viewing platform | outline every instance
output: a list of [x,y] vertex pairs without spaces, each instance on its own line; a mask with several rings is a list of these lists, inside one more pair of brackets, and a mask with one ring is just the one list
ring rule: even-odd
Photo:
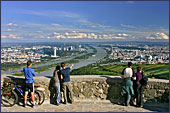
[[[21,106],[16,104],[15,106],[11,107],[5,107],[1,106],[1,111],[4,112],[38,112],[92,112],[144,112],[162,111],[166,112],[169,111],[169,80],[157,79],[149,79],[149,84],[145,87],[144,92],[144,107],[142,108],[138,108],[133,106],[129,106],[127,107],[122,105],[122,97],[120,94],[122,80],[121,80],[120,76],[95,75],[73,75],[75,76],[71,76],[71,83],[73,90],[73,95],[75,99],[76,104],[66,104],[68,105],[63,104],[59,106],[52,104],[53,100],[53,99],[49,98],[54,95],[55,92],[53,87],[52,86],[52,80],[50,76],[40,77],[36,77],[34,78],[35,82],[35,88],[41,90],[45,93],[45,97],[46,97],[45,101],[42,105],[35,108],[34,109],[30,107],[25,108]],[[20,77],[8,75],[1,75],[1,88],[5,83],[9,83],[12,79],[13,80],[18,84],[22,85],[24,82],[24,77]]]

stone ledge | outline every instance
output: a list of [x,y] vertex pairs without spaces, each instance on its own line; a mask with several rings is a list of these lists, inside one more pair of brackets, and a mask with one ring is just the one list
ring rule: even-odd
[[[98,80],[101,79],[99,80],[104,79],[102,80],[111,79],[120,79],[121,81],[121,77],[120,76],[116,76],[102,75],[71,75],[71,81],[77,80],[76,81],[78,80],[76,79],[83,80],[98,79]],[[163,79],[150,79],[149,77],[148,81],[151,82],[160,82],[169,83],[169,80]],[[50,80],[48,79],[53,77],[45,76],[46,77],[39,76],[34,77],[35,80],[39,79],[37,80],[42,79],[40,80],[46,82],[46,80]],[[19,76],[15,76],[3,74],[1,76],[1,81],[6,77],[10,76],[14,78],[21,78],[21,79],[25,77],[21,76],[23,77]]]
[[[86,99],[93,99],[104,100],[108,99],[112,101],[113,102],[117,103],[122,101],[122,98],[120,94],[121,88],[122,79],[118,76],[97,75],[96,75],[73,75],[75,76],[71,76],[71,83],[73,90],[73,95],[75,98]],[[155,79],[149,79],[149,83],[148,84],[144,89],[144,102],[149,102],[164,103],[169,102],[169,80]],[[45,77],[36,77],[34,78],[35,82],[35,88],[39,88],[39,89],[43,90],[46,96],[46,99],[50,99],[51,95],[53,95],[55,94],[55,90],[53,86],[52,79],[51,80],[52,77],[47,76]],[[18,84],[23,84],[24,82],[24,77],[13,76],[9,75],[2,75],[1,78],[1,86],[3,86],[3,82],[7,83],[12,80],[11,79],[15,80]]]

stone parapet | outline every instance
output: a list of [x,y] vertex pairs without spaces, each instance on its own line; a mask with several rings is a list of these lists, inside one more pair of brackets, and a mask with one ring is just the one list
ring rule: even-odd
[[[71,83],[73,90],[73,94],[74,98],[81,99],[88,99],[109,100],[114,103],[121,103],[122,101],[122,96],[120,95],[121,87],[122,80],[121,80],[120,76],[115,76],[97,75],[74,75],[76,76],[71,76]],[[165,103],[169,103],[169,80],[157,79],[149,79],[149,83],[148,84],[144,89],[143,98],[144,96],[144,102],[148,102]],[[37,88],[40,90],[44,91],[46,98],[46,99],[50,99],[54,96],[55,92],[53,85],[53,81],[51,77],[36,77],[34,78],[35,84],[35,88]],[[23,85],[24,83],[24,77],[19,77],[8,75],[2,75],[1,78],[1,88],[7,84],[12,80],[16,82],[18,84]]]

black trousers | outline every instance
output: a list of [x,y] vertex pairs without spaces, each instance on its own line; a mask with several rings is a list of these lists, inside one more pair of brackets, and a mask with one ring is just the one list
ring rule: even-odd
[[140,83],[136,83],[135,85],[134,83],[134,88],[136,101],[136,105],[139,106],[139,107],[143,105],[143,87]]

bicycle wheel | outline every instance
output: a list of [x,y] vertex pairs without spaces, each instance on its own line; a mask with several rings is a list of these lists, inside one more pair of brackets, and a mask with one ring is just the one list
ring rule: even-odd
[[1,95],[1,103],[6,107],[11,107],[15,105],[18,101],[18,97],[17,93],[13,90],[5,90],[7,91],[3,91]]
[[[35,103],[36,104],[38,105],[39,103],[39,93],[35,91],[34,93]],[[28,98],[31,105],[33,105],[32,98],[31,99],[31,94],[28,94],[29,97]]]
[[38,93],[39,99],[38,105],[44,104],[43,103],[45,99],[45,94],[40,90],[34,90]]

